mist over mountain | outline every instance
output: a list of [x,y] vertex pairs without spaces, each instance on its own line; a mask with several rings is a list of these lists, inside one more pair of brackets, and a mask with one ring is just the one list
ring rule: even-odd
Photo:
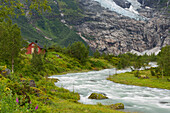
[[101,52],[116,54],[124,53],[129,51],[134,50],[141,52],[156,47],[161,47],[165,45],[170,45],[169,30],[170,32],[170,24],[169,4],[170,0],[50,0],[51,12],[46,12],[42,15],[38,15],[35,11],[32,16],[23,17],[15,20],[20,26],[22,30],[22,34],[25,39],[32,41],[36,39],[40,40],[40,43],[49,45],[56,44],[66,46],[71,43],[75,41],[83,41],[89,45],[94,51],[97,49]]

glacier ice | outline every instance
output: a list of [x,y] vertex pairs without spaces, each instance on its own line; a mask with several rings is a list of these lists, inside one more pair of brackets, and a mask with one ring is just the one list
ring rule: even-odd
[[129,10],[123,8],[119,6],[112,0],[93,0],[98,2],[102,5],[100,6],[107,8],[112,11],[117,12],[117,13],[122,15],[125,16],[138,20],[147,20],[147,18],[138,14],[139,13],[135,10],[139,8],[140,8],[141,4],[138,2],[136,1],[138,0],[126,0],[132,4],[131,8],[130,6],[131,9],[127,9]]

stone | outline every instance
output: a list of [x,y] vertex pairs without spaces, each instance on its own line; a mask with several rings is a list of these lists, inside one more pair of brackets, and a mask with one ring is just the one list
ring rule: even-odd
[[138,75],[138,78],[145,79],[149,79],[149,77],[145,75]]
[[11,70],[7,68],[4,70],[2,70],[1,74],[4,76],[10,75],[11,71]]
[[118,103],[110,105],[110,108],[113,109],[124,109],[124,104],[122,103]]
[[108,99],[108,97],[106,97],[106,95],[98,93],[93,93],[87,98],[90,99],[100,99],[98,100],[103,99]]

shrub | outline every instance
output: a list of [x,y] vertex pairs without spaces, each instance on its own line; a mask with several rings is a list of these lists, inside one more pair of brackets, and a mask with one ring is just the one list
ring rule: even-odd
[[150,69],[151,75],[154,76],[155,76],[155,72],[152,70],[154,69]]
[[134,76],[137,77],[139,76],[139,71],[137,70],[138,71],[134,71]]

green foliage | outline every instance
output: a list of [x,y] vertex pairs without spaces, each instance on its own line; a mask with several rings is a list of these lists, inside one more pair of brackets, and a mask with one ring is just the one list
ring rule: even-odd
[[141,77],[142,75],[146,75],[146,77],[150,78],[148,79],[139,79],[139,78],[134,76],[134,73],[136,73],[136,71],[123,73],[115,75],[113,75],[108,78],[107,79],[111,81],[113,81],[117,83],[132,85],[141,86],[156,88],[169,89],[170,89],[170,85],[168,81],[167,80],[168,77],[165,76],[163,79],[158,79],[157,76],[152,76],[150,72],[150,70],[144,70],[140,71],[140,73]]
[[167,46],[162,48],[160,53],[158,55],[158,59],[157,60],[159,67],[159,69],[163,72],[161,72],[163,77],[163,75],[166,76],[170,76],[170,56],[169,58],[170,54],[170,46]]
[[0,0],[0,21],[3,21],[9,19],[9,21],[11,17],[18,17],[19,15],[23,15],[25,14],[24,9],[25,8],[34,9],[40,12],[52,9],[48,6],[48,1],[46,0],[27,0],[23,1],[17,0]]
[[[28,40],[29,41],[34,42],[32,41],[38,40],[40,44],[44,45],[45,43],[48,47],[54,44],[55,45],[59,45],[63,47],[65,46],[65,47],[72,43],[73,43],[76,41],[81,41],[85,43],[76,32],[73,28],[72,30],[70,25],[70,27],[65,25],[65,24],[61,22],[60,15],[59,8],[53,0],[49,1],[49,6],[51,6],[51,12],[47,12],[40,14],[36,11],[34,10],[30,10],[32,11],[32,15],[35,15],[33,16],[28,15],[26,16],[20,16],[19,18],[15,18],[14,17],[13,22],[19,23],[18,24],[21,29],[21,33],[23,38]],[[26,12],[28,12],[27,9]]]
[[21,37],[20,30],[16,24],[13,25],[11,21],[6,21],[8,22],[0,22],[1,31],[0,32],[0,48],[3,48],[1,49],[0,50],[0,59],[4,61],[6,61],[10,64],[12,65],[12,72],[14,69],[14,59],[15,61],[18,56],[19,56],[20,50],[22,46],[21,45]]
[[[97,112],[106,113],[104,112],[112,113],[110,112],[118,113],[122,113],[124,112],[112,110],[106,107],[107,106],[88,105],[84,105],[77,102],[80,98],[80,97],[78,93],[70,92],[70,91],[63,88],[58,88],[60,87],[55,86],[54,82],[48,79],[42,78],[37,81],[36,84],[37,87],[31,87],[27,86],[27,81],[29,81],[29,77],[28,79],[24,78],[20,78],[22,81],[16,82],[13,81],[0,75],[0,112],[3,113],[9,112],[12,113],[25,112],[30,113],[34,113],[38,112],[42,113],[44,112],[49,113],[54,112],[72,112],[76,113],[85,112]],[[24,97],[26,97],[24,93],[29,96],[30,100],[26,98]],[[38,106],[38,109],[34,109]],[[24,82],[23,82],[24,79],[26,81]]]
[[67,47],[67,49],[66,53],[72,57],[73,57],[79,60],[81,64],[82,63],[85,63],[88,59],[89,52],[89,48],[85,46],[82,42],[76,42],[74,43],[70,46]]
[[155,76],[155,73],[153,69],[151,67],[150,71],[152,76]]
[[134,75],[135,77],[139,77],[139,71],[137,70],[138,71],[134,71]]
[[78,20],[82,20],[80,19],[84,17],[84,14],[83,16],[82,11],[79,7],[78,1],[76,0],[57,0],[58,2],[59,7],[62,12],[67,16],[69,16],[69,18],[65,18],[66,20],[73,23]]
[[104,68],[105,66],[105,65],[102,61],[98,60],[90,60],[91,66],[94,67],[100,67]]
[[100,56],[100,54],[98,50],[96,50],[93,55],[94,58],[99,58]]
[[34,71],[35,73],[40,71],[44,69],[43,56],[43,55],[41,52],[39,55],[37,49],[39,48],[35,47],[34,49],[34,53],[32,55],[31,64],[33,73]]

